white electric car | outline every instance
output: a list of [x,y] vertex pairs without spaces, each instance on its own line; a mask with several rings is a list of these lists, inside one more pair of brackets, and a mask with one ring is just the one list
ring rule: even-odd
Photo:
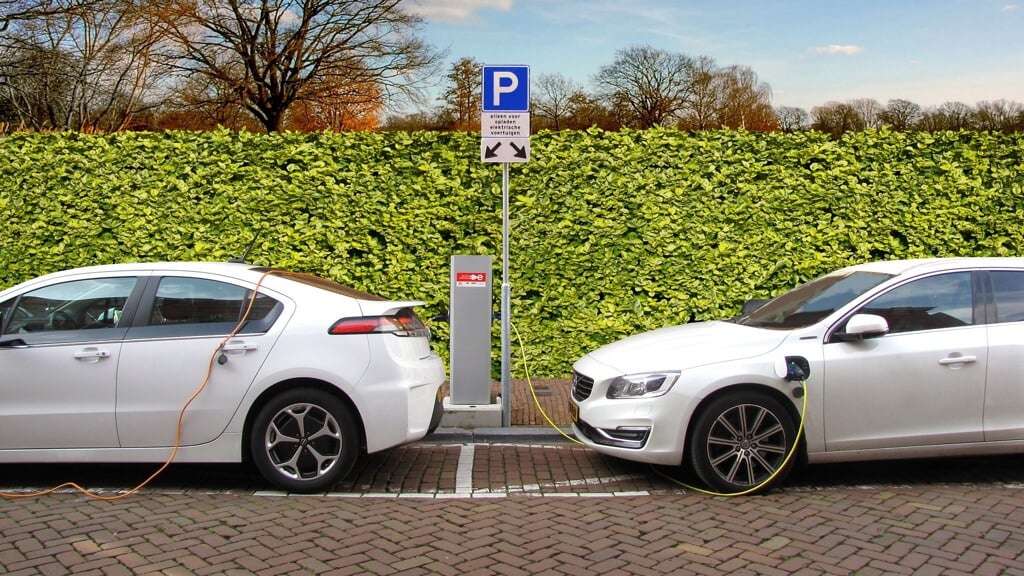
[[[686,324],[633,336],[591,352],[575,363],[570,407],[575,435],[594,450],[631,460],[668,465],[688,464],[712,490],[731,493],[768,488],[781,480],[792,461],[826,462],[1024,452],[1024,258],[968,258],[881,262],[845,268],[812,281],[729,320]],[[804,427],[801,441],[793,448],[801,421]]]
[[[384,300],[314,276],[234,263],[152,263],[90,267],[55,273],[0,291],[0,462],[164,462],[178,445],[175,462],[237,462],[251,459],[266,479],[284,491],[305,492],[323,491],[349,472],[361,450],[370,453],[421,439],[440,421],[438,394],[446,375],[441,359],[430,350],[429,331],[412,310],[422,302]],[[179,436],[178,416],[198,389],[182,417]]]

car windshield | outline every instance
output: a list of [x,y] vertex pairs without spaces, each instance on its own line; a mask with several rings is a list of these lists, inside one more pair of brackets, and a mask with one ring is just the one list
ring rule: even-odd
[[738,324],[754,327],[774,329],[795,329],[811,326],[892,276],[888,274],[860,271],[854,272],[834,273],[821,277],[774,298],[752,312],[735,319]]

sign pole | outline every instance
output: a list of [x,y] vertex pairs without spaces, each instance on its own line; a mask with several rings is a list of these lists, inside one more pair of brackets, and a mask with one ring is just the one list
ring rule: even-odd
[[522,163],[530,161],[530,94],[529,67],[524,65],[484,65],[482,69],[481,144],[481,162],[502,163],[502,250],[501,321],[501,375],[502,427],[511,427],[511,315],[509,270],[510,266],[509,199],[509,163]]
[[502,169],[502,426],[507,427],[512,425],[512,410],[511,345],[512,341],[511,334],[512,319],[511,300],[512,286],[509,280],[509,162],[502,162]]

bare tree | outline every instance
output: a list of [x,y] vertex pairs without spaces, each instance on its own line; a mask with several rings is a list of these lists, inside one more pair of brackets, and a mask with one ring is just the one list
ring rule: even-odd
[[[59,1],[47,0],[0,0],[0,32],[6,32],[12,24],[24,21],[32,21],[64,12],[68,9]],[[78,6],[87,7],[102,0],[82,0]]]
[[719,127],[720,117],[719,112],[722,106],[721,79],[717,66],[713,58],[706,56],[700,56],[693,62],[691,90],[689,104],[683,113],[679,124],[680,128],[692,130],[706,130]]
[[619,130],[622,126],[621,121],[610,108],[606,106],[598,99],[581,90],[574,93],[570,98],[568,103],[569,113],[566,123],[566,129],[587,129],[595,127],[606,130]]
[[309,98],[296,102],[295,113],[289,114],[287,128],[291,130],[308,131],[330,130],[335,131],[360,130],[371,130],[377,128],[380,122],[381,105],[378,86],[374,84],[362,86],[349,83],[333,86],[322,83],[317,85],[318,92]]
[[944,129],[949,130],[960,130],[972,128],[974,109],[970,106],[962,102],[946,102],[939,107],[939,110],[943,116],[945,123]]
[[676,54],[646,46],[636,46],[617,51],[615,61],[610,65],[602,67],[594,79],[602,98],[620,112],[628,125],[643,128],[666,124],[680,117],[691,101],[694,64],[693,59],[681,54]]
[[536,99],[532,105],[539,125],[557,131],[566,127],[565,123],[571,113],[571,103],[574,95],[582,90],[579,85],[561,74],[542,74],[537,78],[533,92]]
[[415,33],[421,21],[403,8],[403,0],[267,0],[257,3],[240,0],[168,0],[158,12],[161,29],[172,44],[163,55],[167,63],[183,76],[203,75],[229,86],[237,103],[254,115],[268,132],[283,129],[289,108],[298,101],[312,99],[326,86],[377,86],[381,105],[398,95],[414,95],[422,85],[422,75],[438,62],[440,55],[429,49]]
[[140,0],[54,0],[47,4],[48,12],[14,21],[2,36],[5,57],[1,63],[9,96],[17,105],[22,120],[36,128],[121,130],[126,126],[135,114],[148,106],[143,100],[155,80],[150,54],[156,38]]
[[919,105],[909,101],[900,99],[888,100],[886,108],[879,115],[879,119],[882,124],[887,125],[898,131],[906,131],[915,128],[923,116],[921,107]]
[[973,129],[974,109],[962,102],[947,102],[938,107],[930,107],[922,111],[920,118],[914,127],[919,130],[933,132],[950,130],[955,131]]
[[0,84],[2,88],[5,114],[0,120],[35,130],[65,128],[63,123],[72,99],[73,88],[71,80],[79,64],[65,52],[47,47],[27,44],[14,48],[5,48],[0,59]]
[[1021,120],[1024,116],[1024,108],[1018,103],[1002,99],[991,101],[978,102],[974,116],[974,125],[976,129],[984,131],[1003,132],[1013,132],[1024,128],[1021,124]]
[[831,101],[821,106],[812,108],[811,113],[811,128],[818,131],[827,133],[836,139],[846,132],[865,130],[866,122],[857,109],[850,104]]
[[758,80],[757,76],[750,67],[743,66],[731,66],[717,73],[720,89],[720,106],[718,112],[719,124],[725,127],[767,131],[777,129],[776,119],[770,103],[772,91],[767,84]]
[[406,131],[435,130],[439,129],[437,118],[430,111],[420,111],[388,116],[380,128],[385,131]]
[[878,117],[884,109],[877,100],[866,98],[848,100],[846,104],[852,108],[859,117],[864,126],[861,129],[881,127],[882,123]]
[[479,130],[481,116],[482,94],[482,71],[483,65],[474,59],[466,57],[453,64],[447,75],[448,84],[441,97],[444,107],[441,113],[441,121],[448,129],[468,131]]
[[780,106],[775,111],[777,122],[780,130],[787,133],[807,130],[811,126],[810,117],[807,111],[800,107]]
[[155,127],[162,129],[187,130],[212,130],[221,127],[233,130],[259,130],[261,125],[246,109],[237,102],[233,88],[225,82],[212,78],[198,75],[181,81],[156,112]]

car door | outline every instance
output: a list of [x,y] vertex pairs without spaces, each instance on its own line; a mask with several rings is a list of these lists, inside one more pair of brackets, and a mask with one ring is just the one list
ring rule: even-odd
[[261,292],[253,306],[244,329],[219,351],[220,344],[235,328],[248,305],[251,292],[247,287],[224,279],[183,276],[155,277],[144,295],[140,315],[126,336],[117,379],[117,424],[122,447],[174,446],[179,414],[192,395],[209,379],[201,393],[189,406],[183,421],[180,445],[196,445],[212,441],[224,431],[280,332],[272,327],[284,308],[282,302]]
[[990,441],[1024,440],[1024,271],[994,270],[989,274],[992,297],[989,316],[989,346],[990,354],[985,403],[985,440]]
[[832,451],[911,447],[977,441],[983,440],[983,417],[988,347],[984,315],[975,304],[973,275],[968,270],[935,275],[913,280],[880,294],[856,312],[883,316],[889,324],[889,333],[879,337],[846,342],[831,337],[824,347],[824,421],[826,449]]
[[138,298],[133,298],[139,279],[131,277],[90,278],[59,282],[32,290],[0,304],[3,315],[0,339],[0,449],[105,448],[118,446],[115,418],[116,371],[129,316]]

